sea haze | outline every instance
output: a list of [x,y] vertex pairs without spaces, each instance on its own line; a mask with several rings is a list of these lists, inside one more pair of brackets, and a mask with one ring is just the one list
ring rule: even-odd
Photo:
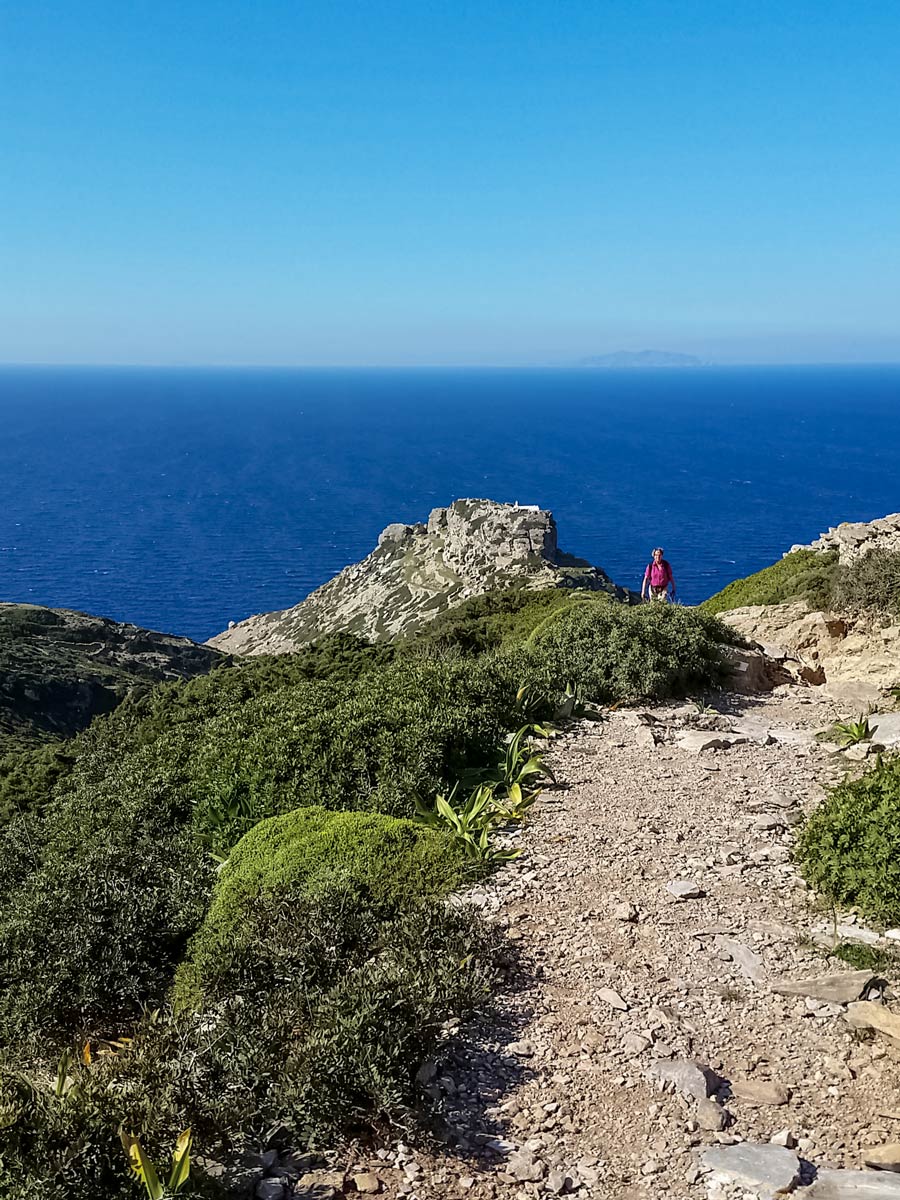
[[411,371],[71,369],[0,368],[0,480],[0,598],[75,608],[201,639],[252,613],[289,606],[371,548],[388,522],[424,520],[431,508],[467,496],[539,504],[555,511],[562,547],[605,568],[617,582],[637,586],[652,546],[664,544],[685,602],[696,602],[840,520],[866,520],[900,508],[900,367],[843,367],[617,371]]

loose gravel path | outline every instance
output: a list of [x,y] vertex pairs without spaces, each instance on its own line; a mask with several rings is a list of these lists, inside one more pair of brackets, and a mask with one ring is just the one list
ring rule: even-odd
[[[843,770],[810,736],[835,718],[834,705],[817,690],[789,687],[764,697],[719,698],[720,715],[699,716],[683,706],[612,714],[602,723],[583,722],[554,743],[549,759],[560,785],[544,793],[522,838],[525,854],[473,896],[489,918],[501,924],[516,958],[494,1012],[460,1034],[430,1084],[447,1124],[448,1150],[440,1155],[393,1146],[348,1168],[376,1177],[382,1195],[434,1200],[440,1197],[511,1197],[575,1194],[585,1200],[700,1200],[717,1191],[700,1158],[708,1146],[776,1140],[818,1167],[861,1167],[867,1147],[900,1140],[900,1051],[885,1039],[865,1040],[848,1028],[838,1004],[772,990],[779,983],[850,970],[824,952],[832,917],[815,910],[790,860],[792,828],[823,796],[823,786]],[[688,749],[678,739],[705,726],[708,735],[751,739],[720,749]]]

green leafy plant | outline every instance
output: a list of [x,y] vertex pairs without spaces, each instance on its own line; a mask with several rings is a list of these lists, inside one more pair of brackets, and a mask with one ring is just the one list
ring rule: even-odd
[[845,747],[871,740],[873,733],[867,715],[861,715],[856,721],[835,722],[829,732],[829,736],[840,745]]
[[776,604],[803,598],[815,609],[825,608],[829,606],[838,572],[838,557],[836,553],[801,550],[789,554],[774,564],[742,579],[736,580],[704,602],[701,607],[706,612],[714,614],[745,606]]
[[478,784],[463,802],[457,800],[460,788],[458,782],[448,795],[436,795],[433,807],[417,800],[417,819],[431,827],[444,829],[461,845],[469,858],[481,862],[504,862],[520,856],[521,850],[501,850],[491,846],[490,832],[507,817],[497,801],[493,784]]
[[153,1163],[145,1151],[139,1139],[133,1135],[122,1131],[120,1137],[132,1170],[143,1185],[149,1200],[165,1200],[183,1190],[189,1184],[190,1168],[190,1153],[192,1142],[191,1130],[187,1129],[180,1134],[173,1152],[173,1161],[167,1185],[163,1186]]
[[806,879],[831,904],[844,907],[857,906],[866,918],[892,925],[900,924],[900,758],[881,760],[860,778],[843,782],[832,789],[822,804],[813,812],[798,838],[796,853]]

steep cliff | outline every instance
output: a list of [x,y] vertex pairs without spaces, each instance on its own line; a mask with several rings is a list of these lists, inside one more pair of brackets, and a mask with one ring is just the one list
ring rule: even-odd
[[134,686],[204,674],[223,659],[218,652],[188,640],[81,613],[26,604],[0,603],[0,754],[10,739],[32,741],[71,736],[87,726],[95,715],[112,710]]
[[245,654],[286,652],[329,631],[344,630],[375,638],[404,633],[465,599],[501,587],[520,584],[530,588],[570,587],[603,590],[625,601],[630,594],[614,585],[602,570],[558,550],[556,524],[550,511],[469,498],[432,511],[426,524],[391,524],[381,534],[376,549],[363,560],[348,567],[293,608],[248,618],[213,638],[209,644],[223,651]]

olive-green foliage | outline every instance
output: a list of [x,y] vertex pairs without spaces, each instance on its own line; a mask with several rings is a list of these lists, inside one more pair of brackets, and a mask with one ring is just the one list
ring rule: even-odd
[[63,1040],[73,1031],[114,1030],[135,1017],[145,1003],[159,1003],[188,939],[202,919],[215,864],[194,836],[185,836],[182,823],[188,814],[166,804],[166,796],[134,761],[118,765],[109,757],[105,792],[76,791],[65,800],[51,805],[43,819],[16,818],[3,829],[0,850],[0,1041],[8,1045],[14,1041]]
[[[206,989],[210,981],[232,971],[234,958],[244,958],[249,951],[242,933],[251,915],[275,899],[281,904],[288,895],[294,902],[341,888],[356,909],[375,921],[396,913],[405,901],[442,895],[461,884],[472,873],[460,848],[450,838],[411,821],[375,813],[331,812],[319,807],[306,807],[258,823],[235,846],[217,881],[204,925],[192,942],[189,958],[179,980],[179,994],[185,1000],[187,987]],[[253,944],[248,948],[255,961],[262,952]]]
[[591,594],[558,589],[531,590],[520,587],[496,590],[470,599],[438,616],[401,643],[399,649],[403,654],[454,653],[465,655],[477,655],[489,650],[521,643],[548,614],[569,604],[575,595]]
[[11,740],[7,742],[7,751],[0,756],[0,823],[18,813],[40,810],[49,798],[57,782],[69,773],[76,757],[73,747],[77,739],[34,744],[29,740]]
[[808,882],[832,902],[839,905],[856,905],[869,918],[889,924],[900,924],[900,759],[883,760],[858,780],[844,782],[835,787],[805,825],[797,844],[797,854]]
[[861,943],[840,942],[829,954],[859,970],[871,970],[891,979],[896,979],[900,973],[900,954]]
[[534,675],[558,695],[568,683],[576,686],[589,701],[604,702],[665,698],[692,693],[723,684],[728,675],[722,644],[736,641],[734,633],[705,613],[677,606],[655,605],[632,607],[599,599],[570,605],[546,621],[529,642],[529,657]]
[[812,609],[824,609],[829,605],[838,570],[836,553],[803,550],[790,553],[774,564],[745,578],[734,581],[702,604],[701,608],[707,613],[714,614],[744,606],[774,604],[796,599],[806,599]]
[[839,569],[833,589],[832,607],[842,611],[881,612],[893,616],[900,616],[900,553],[879,549],[872,549]]
[[391,661],[395,653],[391,645],[374,645],[354,635],[339,633],[324,637],[293,654],[247,658],[222,664],[208,674],[190,680],[165,683],[152,688],[134,688],[115,711],[94,721],[92,728],[68,740],[35,745],[32,738],[5,741],[6,751],[0,758],[0,822],[17,812],[40,811],[48,801],[54,787],[67,777],[82,754],[92,755],[97,744],[116,742],[126,753],[184,726],[189,737],[193,727],[279,689],[313,681],[352,682],[370,670]]

